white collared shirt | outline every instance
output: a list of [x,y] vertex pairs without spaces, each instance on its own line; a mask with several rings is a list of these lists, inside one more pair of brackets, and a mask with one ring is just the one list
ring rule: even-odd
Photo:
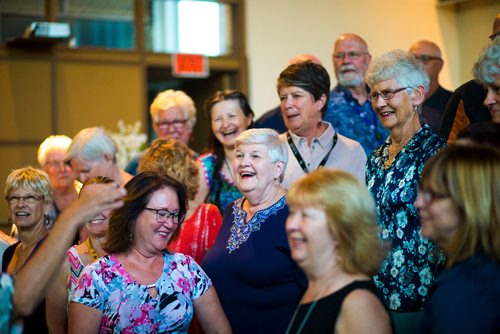
[[[356,141],[350,139],[338,133],[338,139],[336,145],[330,153],[325,165],[326,168],[338,168],[348,172],[359,178],[365,184],[365,168],[367,157],[361,145]],[[292,140],[303,159],[309,171],[317,169],[323,159],[329,151],[333,144],[333,139],[335,131],[332,125],[327,122],[322,122],[328,126],[325,131],[317,138],[313,139],[310,146],[307,143],[307,139],[296,135],[290,132]],[[280,134],[280,139],[287,144],[289,157],[284,179],[281,185],[287,190],[295,180],[305,174],[287,142],[287,133]]]

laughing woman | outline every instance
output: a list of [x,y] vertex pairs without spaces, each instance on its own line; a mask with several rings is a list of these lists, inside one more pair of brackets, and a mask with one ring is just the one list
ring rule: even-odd
[[[7,248],[3,254],[2,271],[14,275],[29,261],[42,243],[47,235],[48,231],[47,226],[48,216],[52,207],[52,191],[47,174],[41,170],[30,167],[27,167],[15,170],[9,174],[6,181],[5,196],[9,209],[9,219],[17,228],[20,241]],[[45,317],[45,300],[43,300],[31,315],[23,319],[24,321],[24,333],[48,333],[47,323]]]
[[374,276],[375,283],[384,296],[386,304],[393,313],[396,325],[401,329],[406,326],[411,330],[417,326],[421,312],[428,299],[428,291],[436,276],[444,266],[444,256],[436,248],[435,244],[422,238],[418,212],[413,203],[417,195],[420,176],[426,160],[446,145],[445,141],[438,137],[427,124],[420,124],[419,115],[429,84],[429,79],[420,61],[406,51],[394,50],[372,60],[365,79],[371,88],[370,101],[383,126],[390,131],[390,137],[368,159],[366,173],[366,183],[376,201],[381,238],[391,251],[382,264],[379,273]]
[[151,172],[144,172],[137,175],[126,184],[127,196],[124,197],[124,207],[114,211],[110,219],[107,239],[104,249],[108,254],[85,268],[72,296],[69,311],[69,333],[123,333],[186,333],[195,311],[205,333],[231,333],[230,328],[210,279],[192,258],[180,253],[172,253],[165,250],[169,240],[178,234],[187,209],[187,200],[184,186],[172,178]]
[[321,168],[297,180],[290,189],[287,200],[291,212],[286,223],[286,229],[292,252],[292,257],[305,272],[308,278],[308,287],[289,325],[287,333],[338,333],[392,333],[389,312],[371,278],[378,270],[384,254],[377,235],[375,202],[363,183],[350,174],[340,170]]
[[305,288],[305,276],[291,258],[284,226],[288,212],[286,201],[286,191],[280,186],[288,158],[286,144],[281,142],[277,133],[270,129],[251,129],[240,134],[235,143],[235,158],[233,162],[233,168],[238,188],[243,196],[226,207],[220,232],[211,250],[209,250],[203,261],[203,266],[213,281],[224,309],[235,333],[283,333]]
[[236,185],[236,181],[231,166],[234,155],[234,145],[236,137],[242,132],[249,128],[252,123],[254,114],[248,102],[247,98],[242,92],[231,90],[227,90],[222,92],[218,91],[205,102],[205,109],[211,124],[208,145],[209,153],[202,155],[199,159],[201,164],[200,173],[200,188],[197,198],[200,201],[206,201],[216,205],[222,213],[227,205],[242,195]]
[[[67,333],[67,313],[69,302],[69,298],[76,285],[77,281],[85,266],[93,262],[107,253],[103,249],[105,241],[111,210],[106,210],[101,212],[85,224],[88,237],[85,241],[80,244],[72,246],[67,252],[66,259],[61,267],[58,278],[47,296],[47,323],[51,333]],[[98,176],[87,180],[80,191],[80,195],[84,196],[90,191],[88,185],[93,184],[104,184],[113,183],[114,181],[107,177]]]

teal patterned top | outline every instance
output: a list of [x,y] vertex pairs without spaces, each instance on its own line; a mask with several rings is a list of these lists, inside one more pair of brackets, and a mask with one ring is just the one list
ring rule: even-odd
[[380,272],[373,277],[377,287],[383,294],[386,304],[390,309],[405,312],[410,312],[422,310],[429,297],[428,292],[437,275],[444,267],[445,259],[444,254],[438,250],[436,245],[421,236],[421,229],[419,213],[414,204],[417,197],[420,176],[426,161],[439,150],[446,146],[446,142],[432,132],[429,126],[425,124],[421,128],[398,154],[390,167],[385,169],[384,164],[389,154],[390,136],[370,157],[367,162],[366,179],[367,184],[377,204],[378,223],[383,244],[392,244],[392,249],[382,264]]
[[206,184],[209,189],[209,193],[208,202],[217,206],[222,214],[226,206],[242,196],[236,185],[220,170],[219,172],[220,178],[220,182],[215,182],[213,179],[213,175],[216,159],[216,155],[209,153],[198,157],[204,172]]

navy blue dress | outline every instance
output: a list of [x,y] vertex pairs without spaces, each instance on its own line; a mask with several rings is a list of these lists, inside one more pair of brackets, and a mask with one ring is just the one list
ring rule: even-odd
[[430,301],[426,308],[419,333],[438,333],[442,334],[455,333],[500,333],[500,264],[495,262],[480,251],[474,256],[462,262],[458,263],[448,270],[443,272],[432,289]]
[[284,195],[280,200],[270,207],[256,213],[248,222],[244,219],[245,213],[241,208],[243,198],[238,199],[226,208],[222,226],[214,245],[208,252],[204,258],[202,266],[212,281],[234,333],[242,334],[247,333],[284,333],[296,307],[300,300],[307,285],[307,280],[303,272],[290,257],[290,250],[285,231],[285,222],[289,212]]

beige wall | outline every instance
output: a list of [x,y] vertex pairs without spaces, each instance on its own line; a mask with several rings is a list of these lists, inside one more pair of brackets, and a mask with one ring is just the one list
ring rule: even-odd
[[394,48],[407,49],[415,40],[426,39],[434,41],[442,47],[445,65],[440,78],[441,83],[445,88],[452,89],[471,78],[471,68],[488,39],[495,14],[500,11],[498,2],[490,0],[466,0],[455,5],[437,7],[437,0],[315,0],[311,1],[295,0],[247,0],[246,5],[247,21],[247,52],[249,67],[249,95],[252,106],[258,116],[278,104],[275,86],[276,78],[285,66],[289,58],[301,53],[311,53],[319,58],[332,76],[332,85],[335,84],[330,57],[334,39],[343,32],[354,32],[364,37],[367,41],[372,55],[376,56]]

